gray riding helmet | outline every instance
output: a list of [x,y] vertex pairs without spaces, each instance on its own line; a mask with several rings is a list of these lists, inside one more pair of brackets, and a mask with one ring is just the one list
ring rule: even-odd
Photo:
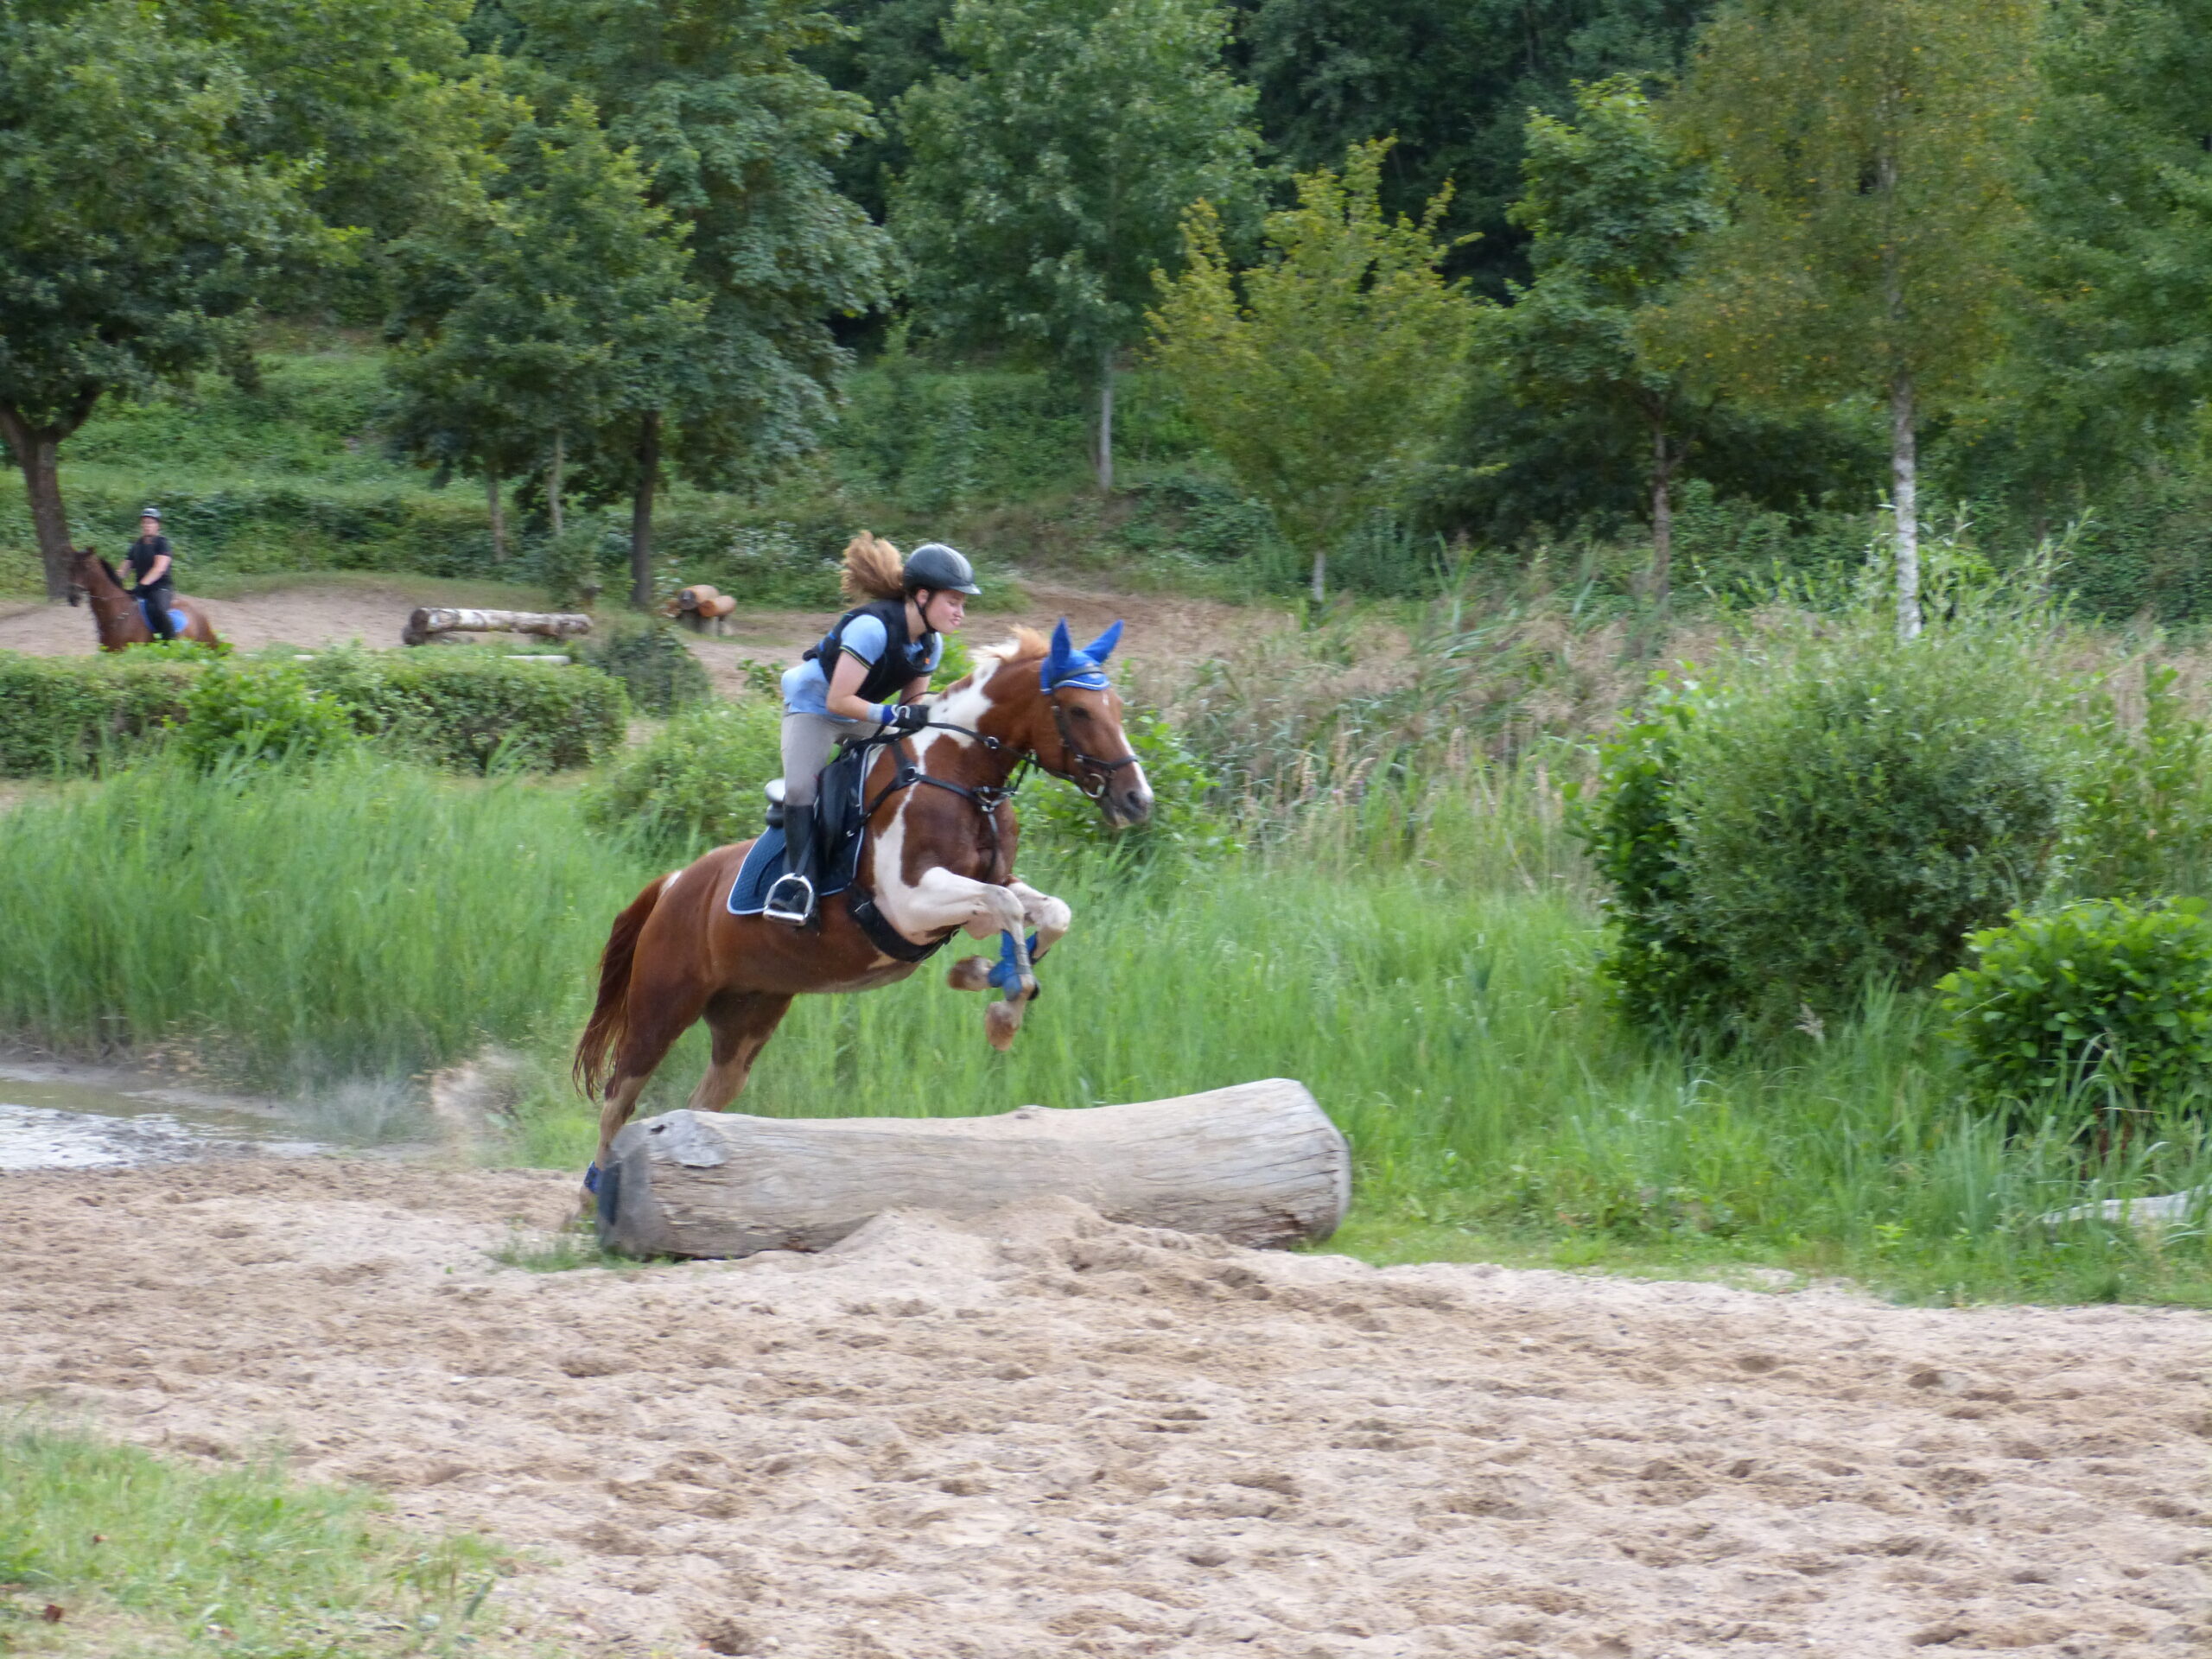
[[933,591],[955,591],[973,596],[982,592],[974,582],[974,571],[968,559],[956,550],[945,544],[933,542],[919,545],[907,556],[903,568],[904,584],[910,592],[922,588]]
[[139,516],[142,519],[151,518],[159,523],[162,518],[162,513],[158,507],[149,505],[142,509],[142,512]]

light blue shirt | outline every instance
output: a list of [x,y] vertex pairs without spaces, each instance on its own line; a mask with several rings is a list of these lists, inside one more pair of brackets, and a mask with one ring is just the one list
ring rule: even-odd
[[[786,713],[814,715],[850,724],[856,723],[830,713],[827,708],[830,666],[818,658],[802,662],[785,673],[780,683]],[[842,650],[872,665],[880,660],[888,644],[887,632],[879,617],[858,615],[846,626],[841,639]],[[933,635],[924,663],[916,652],[915,674],[932,673],[943,659],[944,637]]]

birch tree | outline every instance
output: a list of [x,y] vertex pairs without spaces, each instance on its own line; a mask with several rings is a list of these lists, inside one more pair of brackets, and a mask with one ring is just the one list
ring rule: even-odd
[[1805,403],[1861,392],[1886,401],[1889,417],[1897,630],[1907,639],[1919,632],[1917,440],[1924,419],[1966,393],[1993,350],[2010,279],[2009,242],[2023,221],[2020,192],[2024,136],[2033,105],[2036,6],[2029,0],[1725,0],[1705,29],[1673,113],[1694,147],[1719,162],[1732,184],[1730,223],[1704,245],[1681,299],[1656,314],[1648,336],[1658,355],[1696,378],[1767,402]]

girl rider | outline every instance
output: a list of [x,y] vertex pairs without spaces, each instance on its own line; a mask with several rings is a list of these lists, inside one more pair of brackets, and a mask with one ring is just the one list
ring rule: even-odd
[[918,546],[900,565],[895,547],[863,531],[846,549],[842,586],[849,598],[866,601],[845,614],[780,682],[785,702],[782,733],[787,872],[770,888],[761,913],[767,918],[801,926],[811,918],[815,905],[816,853],[814,826],[818,774],[841,736],[915,729],[928,723],[927,709],[917,705],[943,655],[943,634],[963,626],[966,597],[979,593],[969,562],[956,550],[937,542]]

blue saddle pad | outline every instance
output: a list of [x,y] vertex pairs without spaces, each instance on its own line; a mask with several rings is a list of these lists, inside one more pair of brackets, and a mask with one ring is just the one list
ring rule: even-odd
[[[747,852],[726,901],[730,913],[741,916],[758,914],[764,909],[767,893],[788,865],[786,838],[781,826],[766,829]],[[817,898],[826,898],[845,891],[855,880],[862,836],[851,836],[822,874],[817,888]]]
[[[817,899],[843,892],[855,882],[866,829],[864,805],[867,772],[878,746],[861,743],[844,749],[820,774],[817,829],[824,843],[817,886]],[[787,866],[785,830],[772,826],[758,838],[746,857],[727,900],[728,910],[736,915],[758,914],[764,909],[767,892]]]
[[[173,632],[181,639],[189,626],[189,619],[181,610],[172,607],[168,612]],[[149,632],[156,632],[146,602],[142,598],[137,603],[141,616]]]

